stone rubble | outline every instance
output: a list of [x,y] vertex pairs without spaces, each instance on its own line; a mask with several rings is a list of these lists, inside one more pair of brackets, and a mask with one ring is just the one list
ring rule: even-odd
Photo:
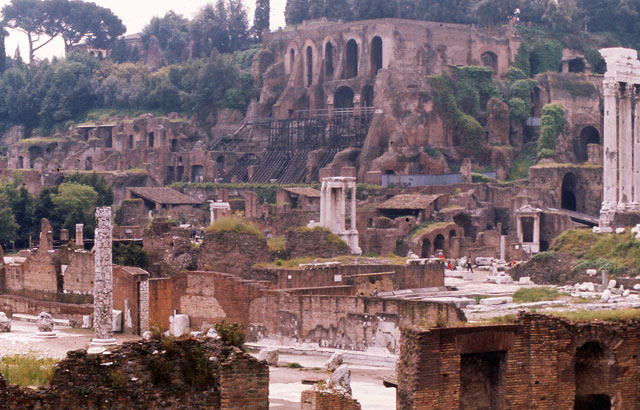
[[272,366],[276,366],[278,363],[279,357],[279,353],[278,349],[272,348],[267,348],[263,349],[258,353],[257,358],[260,361],[266,361],[267,364]]
[[8,318],[4,312],[0,312],[0,332],[10,332],[11,328],[11,320]]
[[331,372],[335,372],[344,362],[343,356],[341,352],[334,352],[326,364],[327,371]]
[[351,372],[347,364],[341,364],[333,373],[328,380],[327,383],[329,387],[340,391],[349,396],[353,395],[352,394],[351,383]]
[[39,332],[43,333],[47,333],[52,332],[54,327],[53,318],[49,313],[45,312],[41,312],[38,317],[37,326]]

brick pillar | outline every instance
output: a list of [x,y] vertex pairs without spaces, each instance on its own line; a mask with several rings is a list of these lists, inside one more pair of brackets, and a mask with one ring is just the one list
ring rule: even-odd
[[83,224],[76,224],[76,237],[75,235],[76,244],[77,246],[82,247],[84,246],[83,237]]
[[92,344],[101,345],[106,345],[115,343],[115,339],[113,339],[112,318],[113,310],[113,284],[112,261],[112,242],[111,207],[98,207],[96,210],[96,217],[97,225],[95,231],[95,269],[94,292],[94,323],[95,337],[92,341]]

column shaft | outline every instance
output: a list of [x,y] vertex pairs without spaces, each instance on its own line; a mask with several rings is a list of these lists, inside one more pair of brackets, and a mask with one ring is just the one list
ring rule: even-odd
[[634,142],[633,147],[634,160],[633,167],[633,206],[634,210],[640,210],[640,105],[640,96],[638,88],[640,86],[634,85],[633,92],[633,96],[635,104],[634,116],[633,137]]
[[612,81],[604,81],[604,115],[603,168],[603,182],[604,188],[602,209],[613,209],[617,204],[617,140],[617,112],[616,93],[617,83]]
[[620,207],[626,209],[632,201],[633,175],[633,147],[632,124],[632,115],[631,96],[633,91],[631,86],[627,85],[625,91],[620,93],[619,133],[618,143],[619,161],[619,193],[618,202]]

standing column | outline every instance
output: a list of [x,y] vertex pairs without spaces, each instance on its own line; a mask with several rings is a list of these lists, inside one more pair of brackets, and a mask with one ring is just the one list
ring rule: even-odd
[[356,231],[356,188],[355,183],[351,191],[351,229],[352,231]]
[[77,246],[82,247],[84,246],[83,237],[83,224],[76,224],[76,237],[75,235],[76,244]]
[[535,245],[539,245],[540,243],[540,214],[538,213],[534,215],[533,238],[533,244]]
[[640,105],[640,85],[634,85],[632,90],[635,106],[634,117],[633,138],[634,142],[633,147],[634,158],[633,171],[633,210],[640,211]]
[[604,118],[603,181],[604,188],[602,210],[609,210],[614,209],[617,204],[617,112],[616,93],[617,83],[613,81],[607,80],[603,82],[604,92]]
[[523,243],[522,224],[522,219],[521,215],[517,215],[516,220],[517,218],[517,236],[518,240],[521,244]]
[[320,226],[326,227],[326,218],[325,214],[326,212],[326,196],[327,198],[326,189],[326,184],[324,180],[322,182],[321,190],[320,211]]
[[632,110],[631,101],[633,90],[632,85],[626,83],[626,86],[621,86],[620,91],[619,136],[618,140],[619,164],[619,190],[618,207],[622,210],[627,209],[632,201],[633,175],[633,146],[632,123]]
[[105,345],[114,344],[112,322],[113,300],[112,253],[112,240],[111,207],[97,207],[96,213],[97,226],[95,230],[95,268],[94,291],[94,323],[95,337],[91,342],[95,345]]

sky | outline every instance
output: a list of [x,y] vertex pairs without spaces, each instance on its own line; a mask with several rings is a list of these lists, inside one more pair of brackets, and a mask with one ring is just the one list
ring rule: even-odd
[[[162,17],[167,11],[172,10],[190,19],[206,4],[216,2],[214,0],[105,0],[96,0],[92,2],[109,9],[122,20],[127,29],[126,35],[140,32],[145,25],[155,16]],[[6,40],[6,53],[13,57],[16,47],[19,47],[23,59],[28,59],[28,44],[26,40],[26,34],[10,29],[10,35]],[[285,25],[284,18],[284,11],[286,0],[270,0],[271,14],[270,19],[271,31]],[[47,58],[55,55],[64,56],[64,46],[61,39],[56,39],[36,52],[36,58]],[[252,24],[255,5],[255,0],[242,0],[248,8],[249,23]],[[0,0],[0,9],[11,2],[9,0]]]

